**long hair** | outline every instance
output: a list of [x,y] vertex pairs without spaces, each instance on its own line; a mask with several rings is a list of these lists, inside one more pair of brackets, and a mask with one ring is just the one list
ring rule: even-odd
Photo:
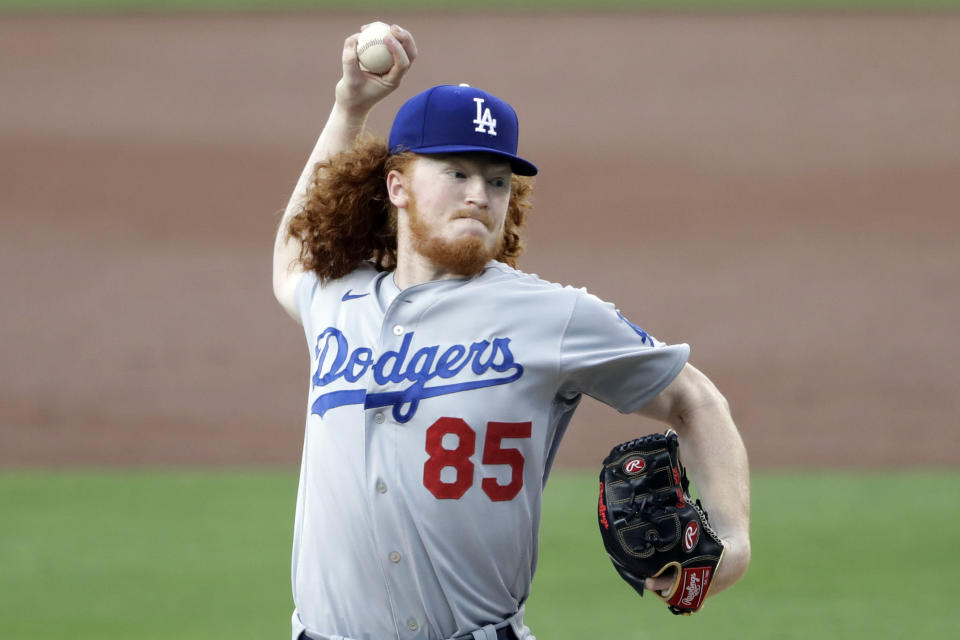
[[[381,138],[363,137],[351,148],[317,164],[314,169],[302,207],[290,220],[287,229],[287,237],[296,239],[302,244],[298,261],[304,270],[313,270],[321,282],[342,277],[354,270],[362,261],[370,261],[381,271],[394,270],[397,263],[397,210],[390,202],[386,187],[386,175],[393,170],[403,171],[417,156],[408,152],[390,155],[385,141]],[[514,175],[511,181],[511,195],[505,220],[503,246],[494,258],[516,268],[524,247],[520,232],[526,223],[533,187],[533,179]]]

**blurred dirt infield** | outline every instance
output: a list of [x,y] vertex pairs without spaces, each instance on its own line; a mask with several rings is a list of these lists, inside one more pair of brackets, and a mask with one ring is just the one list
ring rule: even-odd
[[[552,280],[588,287],[662,340],[692,344],[692,362],[712,376],[730,400],[755,466],[902,466],[960,463],[960,341],[957,337],[960,230],[960,14],[860,16],[531,15],[489,16],[388,15],[414,32],[422,54],[400,92],[377,110],[370,126],[383,134],[401,100],[432,84],[467,82],[505,96],[521,114],[521,152],[541,167],[524,268]],[[72,464],[295,464],[299,461],[308,371],[303,333],[271,299],[270,256],[276,220],[330,107],[342,39],[374,15],[311,15],[6,19],[0,22],[0,292],[0,466]],[[561,446],[561,463],[594,465],[615,441],[657,428],[587,401]]]

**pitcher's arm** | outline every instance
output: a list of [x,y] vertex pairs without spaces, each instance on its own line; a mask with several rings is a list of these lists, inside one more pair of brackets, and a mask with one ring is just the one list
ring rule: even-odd
[[273,256],[273,289],[275,297],[291,317],[299,321],[295,300],[296,285],[303,272],[300,264],[301,242],[287,233],[289,221],[301,208],[318,163],[352,147],[358,137],[363,131],[367,117],[374,106],[398,87],[402,78],[409,69],[417,53],[412,34],[395,25],[390,29],[393,36],[385,41],[394,58],[394,65],[383,77],[361,70],[357,56],[357,41],[359,34],[353,34],[345,40],[342,53],[343,76],[336,85],[335,102],[328,119],[308,159],[286,207],[276,235]]

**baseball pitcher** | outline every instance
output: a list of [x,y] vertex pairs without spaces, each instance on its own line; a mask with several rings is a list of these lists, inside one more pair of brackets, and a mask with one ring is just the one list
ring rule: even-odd
[[[358,33],[346,38],[333,109],[286,208],[275,242],[272,285],[278,302],[303,328],[310,358],[304,444],[296,510],[292,565],[292,638],[374,640],[533,639],[522,619],[536,565],[542,492],[560,441],[584,393],[622,412],[635,412],[669,424],[683,443],[684,462],[701,495],[724,554],[710,585],[711,595],[739,580],[749,563],[747,455],[723,397],[704,375],[688,364],[689,346],[664,344],[587,291],[554,284],[517,269],[536,165],[518,154],[518,117],[507,101],[466,84],[435,86],[413,96],[398,110],[387,141],[364,134],[364,121],[374,105],[397,88],[418,53],[410,32],[394,25],[385,41],[394,63],[382,76],[362,69],[357,59]],[[663,593],[675,589],[676,574],[641,577],[644,587]]]

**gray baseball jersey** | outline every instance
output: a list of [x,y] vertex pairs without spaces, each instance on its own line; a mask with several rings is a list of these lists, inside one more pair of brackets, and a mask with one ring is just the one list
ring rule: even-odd
[[399,291],[391,275],[364,264],[348,275],[320,286],[314,274],[304,274],[296,289],[297,304],[310,350],[310,376],[305,437],[296,512],[292,566],[294,638],[303,630],[316,637],[345,637],[360,640],[469,638],[476,629],[508,619],[521,638],[530,636],[521,618],[536,566],[541,496],[557,447],[583,393],[626,413],[636,410],[670,383],[688,359],[688,345],[665,345],[625,319],[615,308],[583,290],[553,284],[493,261],[476,277],[432,281]]

